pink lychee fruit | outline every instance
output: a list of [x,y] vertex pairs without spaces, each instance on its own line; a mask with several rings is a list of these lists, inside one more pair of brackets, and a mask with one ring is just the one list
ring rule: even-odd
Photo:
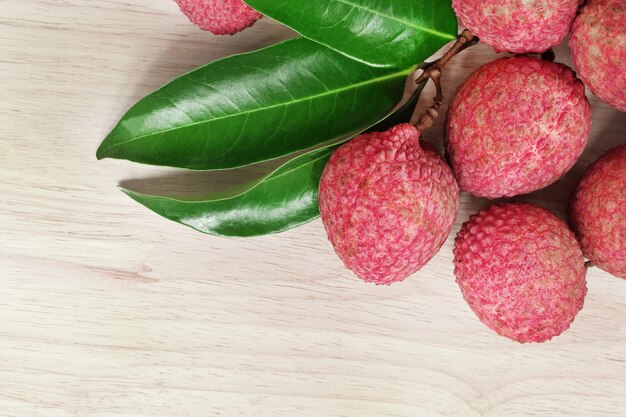
[[411,124],[400,124],[387,131],[363,134],[340,147],[331,157],[321,177],[319,192],[319,206],[322,220],[331,243],[346,267],[366,282],[386,285],[403,280],[423,267],[438,251],[449,234],[459,208],[459,189],[451,170],[437,153],[427,144],[419,144],[420,132]]
[[504,51],[516,53],[541,53],[561,43],[569,31],[576,14],[579,4],[579,0],[453,0],[452,4],[457,15],[463,24],[477,36],[484,43],[491,46],[498,52]]
[[581,10],[572,27],[572,35],[569,42],[575,67],[586,86],[603,101],[623,112],[626,110],[626,2],[622,0],[591,0]]
[[569,211],[570,222],[581,242],[584,255],[598,267],[618,277],[626,278],[626,143],[610,150],[590,166],[579,183],[573,195]]
[[583,84],[568,67],[529,56],[518,56],[498,59],[481,67],[466,80],[450,104],[447,116],[445,141],[448,154],[461,189],[478,196],[494,199],[524,194],[546,187],[558,179],[574,165],[586,145],[591,126],[591,107],[585,95]]
[[203,30],[209,31],[216,35],[232,35],[254,24],[262,15],[250,7],[241,0],[175,0],[181,10],[189,19],[193,23],[198,26]]
[[586,269],[580,245],[565,223],[547,210],[531,204],[496,204],[474,215],[464,224],[455,241],[454,254],[455,275],[465,300],[481,321],[498,334],[522,343],[546,341],[568,329],[578,312],[582,309],[586,292]]

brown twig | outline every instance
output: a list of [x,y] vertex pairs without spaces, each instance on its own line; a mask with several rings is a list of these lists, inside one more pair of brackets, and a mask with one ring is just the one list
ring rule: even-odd
[[467,28],[458,37],[454,45],[438,60],[428,63],[423,66],[423,71],[417,79],[415,83],[419,83],[427,79],[431,79],[435,85],[436,89],[436,94],[433,100],[433,104],[421,115],[416,125],[417,128],[421,133],[431,126],[439,115],[439,110],[444,98],[441,83],[442,70],[451,58],[467,48],[476,44],[479,39],[473,35]]

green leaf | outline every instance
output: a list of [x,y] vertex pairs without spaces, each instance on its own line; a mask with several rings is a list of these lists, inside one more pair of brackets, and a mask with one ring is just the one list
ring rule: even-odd
[[429,80],[427,79],[419,83],[407,101],[401,106],[395,110],[387,117],[371,128],[367,130],[368,132],[385,131],[400,123],[407,123],[411,120],[416,108],[422,92]]
[[309,40],[297,38],[258,51],[226,58],[209,64],[180,77],[143,99],[130,109],[97,150],[98,159],[109,157],[150,164],[204,170],[233,168],[271,159],[364,130],[385,117],[402,97],[406,78],[414,69],[413,65],[394,70],[369,67]]
[[[270,174],[253,183],[233,188],[225,192],[215,193],[207,196],[185,199],[148,195],[122,189],[129,196],[161,216],[188,226],[205,233],[221,236],[235,236],[240,237],[261,235],[280,232],[308,222],[319,216],[317,195],[319,183],[323,169],[334,150],[352,137],[346,137],[339,142],[303,154],[289,161]],[[386,130],[393,125],[410,121],[412,114],[421,92],[427,80],[419,85],[407,103],[396,110],[386,119],[374,127],[379,131]]]
[[422,62],[451,40],[455,40],[457,33],[457,22],[450,0],[284,0],[244,0],[252,7],[264,14],[290,27],[305,37],[320,43],[361,62],[380,67],[401,67]]
[[241,194],[225,198],[221,195],[215,196],[208,196],[202,199],[184,200],[142,194],[123,189],[130,197],[162,216],[188,226],[205,233],[221,236],[254,236],[280,232],[313,220],[318,216],[317,190],[322,171],[332,153],[339,145],[332,145],[303,154],[291,160],[269,175],[249,187]]

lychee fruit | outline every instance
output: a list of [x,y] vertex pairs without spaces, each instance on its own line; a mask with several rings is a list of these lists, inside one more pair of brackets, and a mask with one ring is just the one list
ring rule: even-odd
[[582,309],[586,292],[586,269],[580,245],[565,223],[547,210],[531,204],[496,204],[474,215],[464,224],[455,241],[454,254],[455,275],[465,300],[481,321],[498,334],[522,343],[546,341],[568,329],[578,312]]
[[484,43],[491,46],[498,52],[504,51],[516,53],[541,53],[561,43],[569,31],[576,14],[579,4],[579,0],[453,0],[452,4],[457,15],[463,24]]
[[181,10],[189,19],[193,23],[201,28],[202,30],[209,31],[216,35],[232,35],[254,24],[262,15],[250,7],[241,0],[175,0]]
[[595,95],[608,104],[623,112],[626,112],[626,72],[624,68],[626,64],[626,2],[622,0],[591,0],[581,10],[572,27],[572,35],[569,42],[575,67],[584,83]]
[[524,194],[546,187],[558,179],[574,165],[586,145],[591,126],[591,108],[584,91],[584,85],[567,66],[527,56],[518,56],[498,59],[481,67],[467,79],[451,102],[447,116],[445,141],[447,152],[461,189],[478,196],[492,199]]
[[570,222],[581,242],[584,255],[598,267],[618,277],[626,278],[626,143],[610,150],[589,167],[574,192],[570,207]]
[[319,192],[319,206],[322,220],[334,249],[347,267],[364,281],[387,285],[405,279],[423,267],[438,251],[449,234],[459,208],[459,189],[451,170],[437,153],[428,144],[419,144],[420,134],[414,125],[400,124],[387,131],[363,134],[340,147],[331,157],[321,177]]

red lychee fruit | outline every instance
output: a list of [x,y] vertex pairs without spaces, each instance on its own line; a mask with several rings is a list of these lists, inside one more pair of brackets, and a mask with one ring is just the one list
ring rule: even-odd
[[524,194],[546,187],[558,179],[574,165],[586,145],[591,126],[591,107],[585,95],[583,84],[567,66],[527,56],[498,59],[481,67],[470,76],[461,87],[449,106],[446,125],[446,149],[461,189],[478,196],[494,199]]
[[623,112],[626,110],[626,2],[622,0],[591,0],[581,10],[572,27],[572,36],[569,42],[575,67],[586,86],[603,101]]
[[598,267],[618,277],[626,278],[626,143],[610,150],[590,166],[579,183],[571,201],[569,217],[573,228],[580,240],[584,255]]
[[565,223],[547,210],[530,204],[509,204],[494,205],[474,215],[464,224],[455,241],[454,254],[455,274],[464,298],[481,321],[499,334],[521,343],[546,341],[568,329],[578,312],[582,309],[586,292],[586,270],[580,245]]
[[463,24],[484,43],[491,46],[498,52],[504,51],[516,53],[541,53],[561,43],[569,31],[576,14],[579,4],[579,0],[453,0],[452,4],[457,15]]
[[428,145],[420,146],[420,132],[411,124],[400,124],[387,131],[364,134],[341,146],[331,157],[321,177],[319,192],[319,206],[322,220],[334,249],[347,267],[364,281],[387,285],[404,279],[416,272],[428,262],[440,248],[449,234],[459,208],[459,189],[451,170],[437,153]]
[[198,26],[203,30],[209,31],[216,35],[234,34],[254,24],[262,15],[250,7],[241,0],[175,0],[181,10],[189,19],[193,23]]

